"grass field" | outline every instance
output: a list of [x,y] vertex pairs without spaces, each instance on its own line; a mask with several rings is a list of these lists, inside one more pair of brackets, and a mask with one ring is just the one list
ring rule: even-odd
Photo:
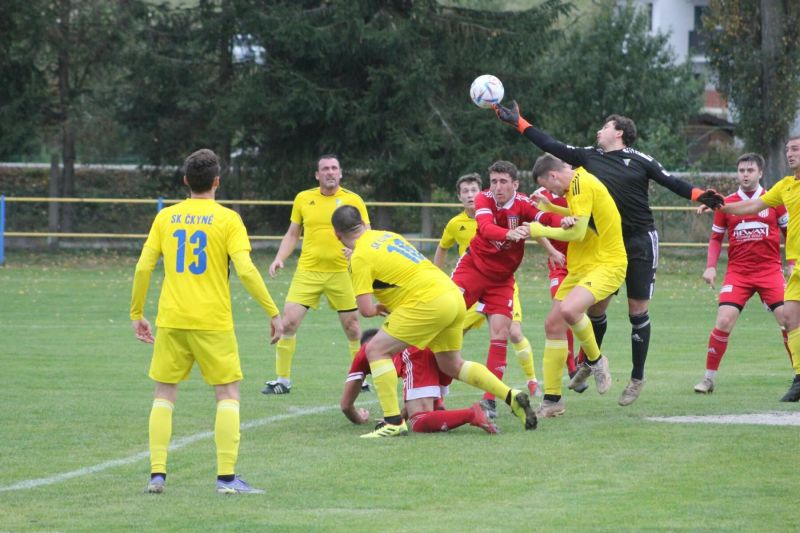
[[[783,412],[797,413],[798,405],[777,402],[790,383],[791,371],[774,320],[753,300],[738,323],[712,396],[695,395],[691,387],[702,377],[707,338],[716,310],[714,293],[700,280],[705,258],[664,254],[651,314],[654,325],[645,391],[638,402],[624,409],[615,404],[630,371],[629,327],[623,297],[612,303],[604,351],[610,358],[614,384],[608,395],[568,393],[566,416],[541,422],[538,430],[526,433],[506,409],[499,409],[502,435],[490,436],[474,428],[374,442],[357,439],[366,428],[350,425],[338,411],[338,401],[349,360],[343,334],[333,313],[326,308],[309,314],[300,331],[293,375],[295,387],[288,397],[266,397],[258,393],[265,378],[274,378],[274,351],[268,344],[267,319],[234,279],[234,312],[245,374],[242,390],[242,439],[238,469],[249,482],[268,491],[266,496],[224,497],[214,494],[213,395],[197,372],[182,386],[175,415],[167,492],[160,496],[142,494],[148,476],[147,423],[153,386],[146,376],[151,348],[134,340],[127,315],[134,256],[98,252],[51,255],[11,251],[0,273],[0,325],[4,407],[0,415],[0,531],[211,531],[324,530],[385,531],[733,530],[778,531],[798,530],[795,507],[799,486],[797,471],[798,426],[679,424],[652,421],[647,417]],[[542,322],[550,301],[540,256],[531,253],[520,277],[527,335],[535,347],[537,370],[541,371]],[[485,361],[488,334],[483,330],[466,336],[465,358]],[[457,383],[447,404],[454,408],[472,404],[480,395]],[[295,263],[268,285],[277,302],[282,303]],[[154,319],[160,275],[155,275],[148,299],[148,317]],[[508,382],[522,386],[522,373],[511,356]],[[257,264],[264,273],[271,256],[258,254]],[[374,394],[363,401],[378,416]]]

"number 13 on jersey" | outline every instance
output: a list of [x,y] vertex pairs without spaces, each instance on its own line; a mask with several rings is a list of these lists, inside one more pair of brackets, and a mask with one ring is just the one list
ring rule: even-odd
[[[189,264],[188,268],[191,273],[197,275],[204,273],[207,267],[207,255],[205,249],[207,245],[207,236],[205,232],[201,230],[197,230],[191,234],[188,240],[194,258],[193,262]],[[183,273],[185,270],[187,239],[187,233],[185,229],[178,229],[172,235],[177,238],[176,273]]]

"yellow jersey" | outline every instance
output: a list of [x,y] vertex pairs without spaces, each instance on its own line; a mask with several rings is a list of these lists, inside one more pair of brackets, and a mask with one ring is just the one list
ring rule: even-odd
[[293,223],[303,226],[303,238],[302,249],[297,268],[299,270],[322,272],[347,272],[347,261],[342,252],[342,248],[335,235],[331,221],[334,210],[342,205],[351,205],[358,209],[365,224],[370,224],[365,204],[360,196],[344,188],[339,188],[335,194],[328,196],[322,194],[319,187],[299,192],[294,200],[290,218]]
[[787,260],[798,259],[800,252],[800,181],[793,175],[789,175],[784,177],[759,198],[770,207],[776,207],[780,205],[785,205],[789,219],[785,245],[785,256]]
[[439,243],[439,247],[443,249],[450,249],[454,244],[458,244],[458,253],[460,257],[465,253],[468,246],[477,231],[477,221],[464,211],[453,217],[446,225]]
[[179,203],[161,210],[155,218],[144,246],[162,255],[165,277],[160,296],[156,324],[160,327],[199,330],[229,330],[233,328],[229,282],[229,256],[241,251],[250,251],[251,247],[245,227],[238,213],[221,205],[210,199],[188,199]]
[[584,268],[600,263],[607,264],[627,264],[627,256],[622,235],[621,217],[615,203],[607,189],[597,178],[582,167],[578,167],[565,196],[571,214],[580,217],[589,217],[589,225],[583,240],[570,242],[567,251],[567,262],[570,271],[579,271]]
[[350,261],[351,273],[355,295],[372,294],[391,311],[402,305],[430,301],[449,290],[456,287],[449,277],[437,267],[400,235],[389,231],[367,230],[356,242]]

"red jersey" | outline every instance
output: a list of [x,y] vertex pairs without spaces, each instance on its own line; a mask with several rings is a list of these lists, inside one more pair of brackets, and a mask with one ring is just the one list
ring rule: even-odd
[[[711,239],[721,243],[727,231],[729,245],[728,252],[728,272],[746,274],[771,268],[781,269],[780,240],[780,233],[785,232],[788,224],[788,216],[784,206],[764,209],[756,214],[746,215],[725,214],[719,210],[715,210]],[[752,199],[740,189],[724,199],[726,204]],[[765,192],[760,185],[751,198],[761,197]]]
[[[554,205],[566,208],[569,208],[565,197],[555,195],[542,186],[534,192],[540,194],[549,200]],[[554,248],[565,255],[567,254],[568,241],[561,241],[553,239],[549,239]]]
[[477,231],[470,243],[468,250],[475,263],[485,277],[501,281],[511,277],[519,266],[524,255],[525,241],[506,241],[507,230],[517,228],[524,222],[536,221],[545,225],[558,226],[562,217],[552,213],[544,212],[534,207],[526,195],[518,193],[502,206],[497,205],[493,195],[489,190],[484,190],[475,199],[475,218],[477,222]]

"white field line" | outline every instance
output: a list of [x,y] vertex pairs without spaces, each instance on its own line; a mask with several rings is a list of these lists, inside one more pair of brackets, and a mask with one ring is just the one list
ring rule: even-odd
[[762,413],[731,415],[680,416],[668,417],[647,417],[647,420],[660,422],[677,423],[727,424],[763,425],[778,426],[800,426],[800,412],[769,412]]
[[[149,457],[149,451],[145,451],[124,458],[111,460],[91,466],[43,478],[31,479],[0,487],[0,492],[21,490],[54,484],[99,472],[116,467],[129,465]],[[246,430],[285,420],[307,415],[317,414],[339,408],[339,405],[308,408],[291,408],[289,413],[253,420],[241,424],[241,430]],[[213,438],[213,431],[206,431],[176,439],[170,445],[170,451],[174,451],[199,441]],[[375,403],[375,400],[366,403]]]

